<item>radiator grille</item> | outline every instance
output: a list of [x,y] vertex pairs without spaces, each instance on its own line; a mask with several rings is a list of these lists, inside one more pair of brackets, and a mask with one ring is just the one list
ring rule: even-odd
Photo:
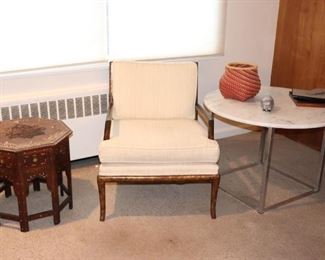
[[101,95],[96,95],[80,97],[64,99],[56,100],[43,101],[38,103],[34,103],[18,105],[14,105],[5,107],[1,107],[0,111],[2,120],[7,120],[28,117],[38,117],[56,119],[61,119],[59,120],[78,118],[85,117],[107,113],[108,105],[108,94],[99,94]]

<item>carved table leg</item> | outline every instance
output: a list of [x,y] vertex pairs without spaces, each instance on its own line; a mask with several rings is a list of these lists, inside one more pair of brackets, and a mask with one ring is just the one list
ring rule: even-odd
[[21,185],[20,183],[13,188],[15,189],[15,193],[17,197],[19,213],[20,223],[20,228],[22,232],[26,232],[29,231],[28,217],[27,202],[27,194],[25,185]]
[[69,203],[69,209],[72,209],[73,207],[73,201],[72,186],[72,182],[71,171],[70,154],[69,143],[67,140],[67,147],[66,162],[65,173],[66,173],[68,189],[70,198]]
[[60,195],[63,196],[64,196],[63,185],[63,180],[62,171],[61,168],[59,173],[58,171],[58,181],[60,189]]
[[54,188],[51,192],[52,200],[53,216],[53,221],[55,225],[59,224],[60,222],[60,218],[59,203],[58,188]]
[[59,224],[60,222],[60,216],[59,201],[58,182],[58,176],[57,174],[54,156],[52,153],[50,160],[51,160],[51,163],[49,165],[50,169],[49,170],[49,174],[47,182],[48,182],[48,187],[50,188],[52,201],[53,221],[55,225]]
[[67,168],[69,169],[66,170],[67,182],[68,188],[70,200],[69,201],[69,209],[72,209],[73,207],[73,201],[72,188],[72,184],[71,169],[70,164]]
[[36,179],[33,180],[33,190],[36,191],[40,191],[40,180],[36,178]]
[[9,182],[5,181],[4,182],[4,187],[5,193],[5,197],[10,197],[12,194],[11,190],[11,186]]

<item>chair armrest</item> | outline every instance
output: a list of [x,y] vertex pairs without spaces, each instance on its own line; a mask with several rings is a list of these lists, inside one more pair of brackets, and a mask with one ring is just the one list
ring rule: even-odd
[[111,122],[113,120],[112,115],[112,106],[109,106],[106,119],[105,123],[104,136],[104,140],[108,140],[110,138]]
[[196,108],[195,106],[198,115],[206,125],[208,128],[208,138],[210,139],[214,139],[214,121],[213,114],[205,110],[201,105],[197,104],[196,103]]

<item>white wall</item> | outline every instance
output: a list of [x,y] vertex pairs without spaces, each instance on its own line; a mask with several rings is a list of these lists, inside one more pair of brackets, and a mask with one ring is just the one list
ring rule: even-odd
[[[199,100],[202,101],[205,94],[218,88],[218,81],[224,70],[224,66],[229,62],[240,61],[258,64],[260,77],[263,85],[269,85],[272,65],[278,7],[278,0],[228,0],[226,20],[225,41],[225,52],[223,56],[199,61]],[[67,97],[83,96],[83,93],[108,92],[107,88],[108,84],[107,65],[94,66],[89,65],[82,67],[60,69],[0,76],[0,107],[28,103],[30,99],[40,98],[44,99],[48,96],[56,96],[56,99]],[[74,135],[71,140],[71,151],[73,159],[96,155],[103,127],[104,117],[100,115],[94,117],[94,121],[87,125],[86,119],[65,120],[67,124],[74,130]],[[219,138],[242,133],[242,129],[217,121],[216,126],[216,137]],[[83,132],[78,131],[81,124]]]
[[[225,44],[225,50],[224,55],[215,59],[211,59],[200,62],[199,87],[200,87],[199,100],[202,101],[205,94],[219,87],[219,80],[224,71],[225,65],[230,62],[239,61],[257,64],[262,85],[270,85],[271,72],[276,31],[276,27],[279,3],[279,0],[228,0],[226,21]],[[216,120],[215,127],[216,138],[221,138],[246,132],[246,130]]]
[[[0,79],[0,107],[9,107],[11,106],[51,101],[66,100],[72,98],[83,97],[87,96],[100,95],[108,92],[108,77],[107,64],[100,65],[96,64],[76,67],[72,69],[71,68],[46,70],[41,72],[39,71],[3,76]],[[73,135],[70,139],[71,155],[72,160],[94,156],[98,154],[98,147],[99,143],[102,139],[106,114],[93,115],[63,120],[73,131]],[[2,119],[0,112],[0,120]]]

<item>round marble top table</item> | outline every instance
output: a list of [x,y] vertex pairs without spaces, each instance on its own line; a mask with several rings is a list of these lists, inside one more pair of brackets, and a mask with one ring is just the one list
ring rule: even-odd
[[[325,108],[313,107],[300,107],[296,106],[289,96],[290,89],[277,87],[262,87],[258,95],[244,102],[231,99],[225,99],[221,94],[219,90],[208,93],[204,99],[204,104],[207,109],[216,115],[238,122],[257,126],[288,129],[305,129],[325,127]],[[273,96],[274,102],[274,106],[272,112],[264,112],[261,107],[260,100],[267,95]]]
[[[205,108],[214,114],[233,121],[256,126],[262,127],[262,132],[260,145],[258,162],[253,164],[239,167],[226,173],[230,173],[259,164],[263,165],[263,172],[260,191],[259,205],[253,207],[260,213],[263,213],[265,210],[278,207],[292,201],[319,191],[324,168],[325,154],[325,108],[315,107],[298,107],[289,96],[290,89],[277,87],[269,87],[263,86],[257,96],[244,102],[231,99],[225,99],[221,94],[219,90],[214,91],[207,94],[204,99],[204,104]],[[294,177],[284,173],[272,167],[276,171],[302,184],[311,189],[311,190],[297,196],[267,207],[265,207],[268,180],[269,176],[270,162],[272,154],[273,135],[276,128],[289,129],[301,129],[324,128],[324,132],[320,157],[320,164],[315,185],[311,186]],[[272,96],[274,100],[274,106],[272,112],[267,112],[263,111],[260,102],[263,97],[268,95]],[[230,194],[249,206],[251,206],[234,194]]]

